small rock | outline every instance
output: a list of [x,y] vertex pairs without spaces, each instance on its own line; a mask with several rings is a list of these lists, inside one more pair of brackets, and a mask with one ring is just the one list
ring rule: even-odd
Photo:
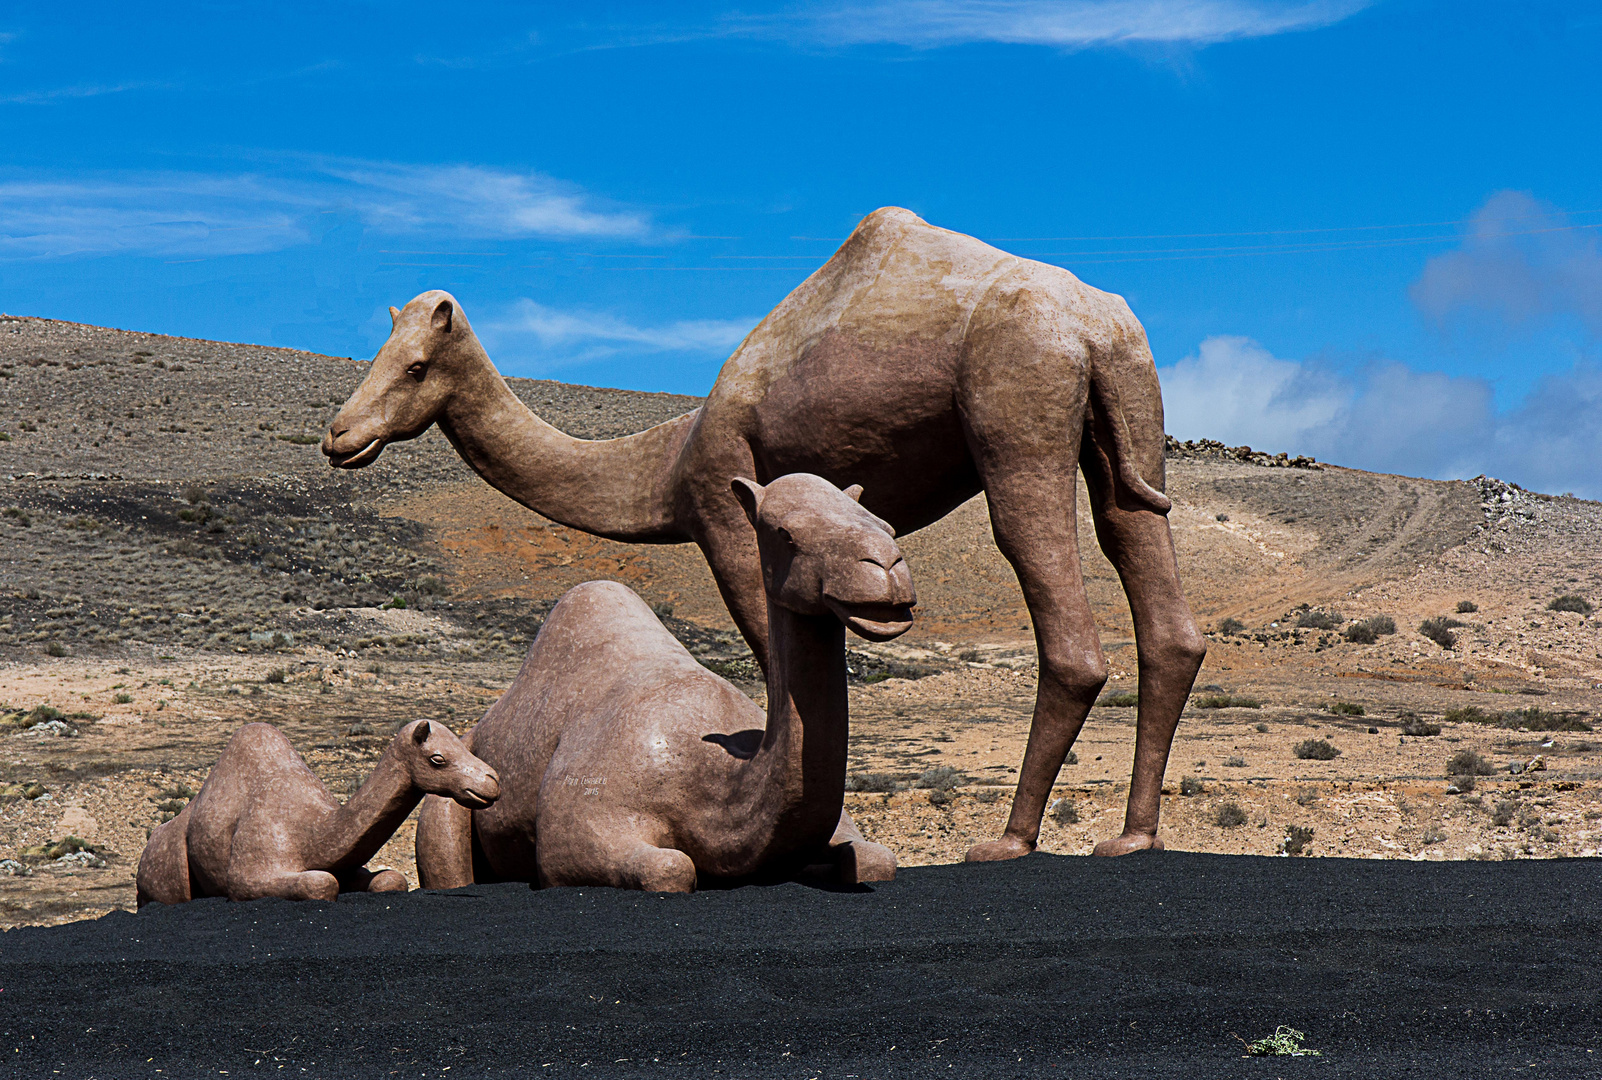
[[60,856],[55,862],[56,866],[91,868],[101,868],[106,865],[104,859],[91,851],[78,851]]
[[0,872],[12,876],[30,876],[33,872],[28,866],[16,860],[10,859],[0,860]]

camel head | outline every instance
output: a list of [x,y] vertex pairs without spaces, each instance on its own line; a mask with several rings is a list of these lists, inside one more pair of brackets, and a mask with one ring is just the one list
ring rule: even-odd
[[453,296],[434,289],[417,296],[402,309],[391,307],[392,332],[373,360],[366,378],[338,412],[320,446],[332,466],[354,470],[375,461],[387,443],[417,438],[436,422],[453,396],[464,385],[466,373],[483,361],[482,350]]
[[916,596],[909,570],[893,538],[894,528],[858,504],[862,489],[858,484],[843,491],[821,477],[800,473],[782,476],[766,486],[738,477],[730,485],[756,531],[767,593],[779,606],[802,615],[833,615],[859,636],[875,641],[889,640],[910,629]]
[[462,741],[443,725],[420,719],[402,728],[396,735],[392,748],[418,788],[427,793],[450,798],[471,809],[481,809],[489,806],[500,796],[500,785],[495,770],[471,753]]

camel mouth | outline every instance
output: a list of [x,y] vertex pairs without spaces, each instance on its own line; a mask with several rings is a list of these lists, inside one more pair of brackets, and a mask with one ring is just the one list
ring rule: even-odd
[[483,809],[492,805],[495,800],[469,788],[464,790],[455,796],[455,801],[470,809]]
[[385,445],[384,440],[380,437],[374,439],[364,447],[357,451],[349,453],[342,453],[330,447],[324,451],[332,467],[344,469],[356,469],[368,465],[379,456]]
[[901,635],[911,628],[913,621],[912,604],[869,604],[847,603],[825,596],[825,603],[842,623],[860,637],[870,641],[886,641]]

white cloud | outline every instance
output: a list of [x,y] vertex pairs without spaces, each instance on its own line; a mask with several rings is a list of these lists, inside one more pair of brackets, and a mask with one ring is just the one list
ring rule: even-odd
[[645,239],[652,231],[648,218],[637,211],[607,208],[578,188],[539,174],[468,166],[416,166],[375,162],[319,160],[274,172],[243,173],[125,172],[72,178],[35,174],[0,175],[0,256],[37,257],[116,253],[207,256],[267,252],[310,242],[314,215],[330,210],[349,212],[379,233],[405,235],[440,229],[465,238]]
[[1324,27],[1340,21],[1370,5],[1374,0],[1306,0],[1297,4],[1263,0],[882,0],[875,2],[840,5],[778,18],[748,20],[745,31],[772,36],[800,37],[832,44],[890,43],[925,48],[984,42],[1078,48],[1135,44],[1201,45]]
[[1602,333],[1602,253],[1596,229],[1576,226],[1558,209],[1523,192],[1505,191],[1492,195],[1471,218],[1461,248],[1430,260],[1412,290],[1413,300],[1425,314],[1440,324],[1460,316],[1489,316],[1511,327],[1527,326],[1564,316],[1576,317],[1591,334]]
[[520,355],[544,370],[629,353],[698,353],[726,357],[759,321],[758,317],[742,320],[685,320],[657,326],[639,326],[614,315],[588,311],[562,311],[525,299],[519,301],[506,316],[486,322],[480,331],[498,357],[503,351]]
[[1214,337],[1202,343],[1197,354],[1160,371],[1168,432],[1180,439],[1211,438],[1273,452],[1304,453],[1332,463],[1380,471],[1437,478],[1466,478],[1483,472],[1539,490],[1602,498],[1602,369],[1582,361],[1563,373],[1546,376],[1520,406],[1498,414],[1487,380],[1411,370],[1396,363],[1376,363],[1356,378],[1333,374],[1315,363],[1280,359],[1245,337]]

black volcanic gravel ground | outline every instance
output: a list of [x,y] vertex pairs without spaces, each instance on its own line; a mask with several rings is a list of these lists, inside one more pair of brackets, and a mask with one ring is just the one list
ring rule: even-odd
[[[15,929],[0,937],[0,1052],[5,1076],[158,1077],[246,1076],[405,1077],[688,1075],[738,1077],[1469,1077],[1601,1075],[1602,867],[1596,860],[1441,863],[1274,859],[1167,853],[1107,861],[1038,855],[1012,864],[912,868],[891,884],[855,894],[785,886],[668,897],[590,888],[541,891],[506,885],[395,897],[350,896],[334,904],[213,901],[56,927]],[[1234,1035],[1257,1039],[1281,1023],[1301,1028],[1322,1058],[1244,1058]]]

